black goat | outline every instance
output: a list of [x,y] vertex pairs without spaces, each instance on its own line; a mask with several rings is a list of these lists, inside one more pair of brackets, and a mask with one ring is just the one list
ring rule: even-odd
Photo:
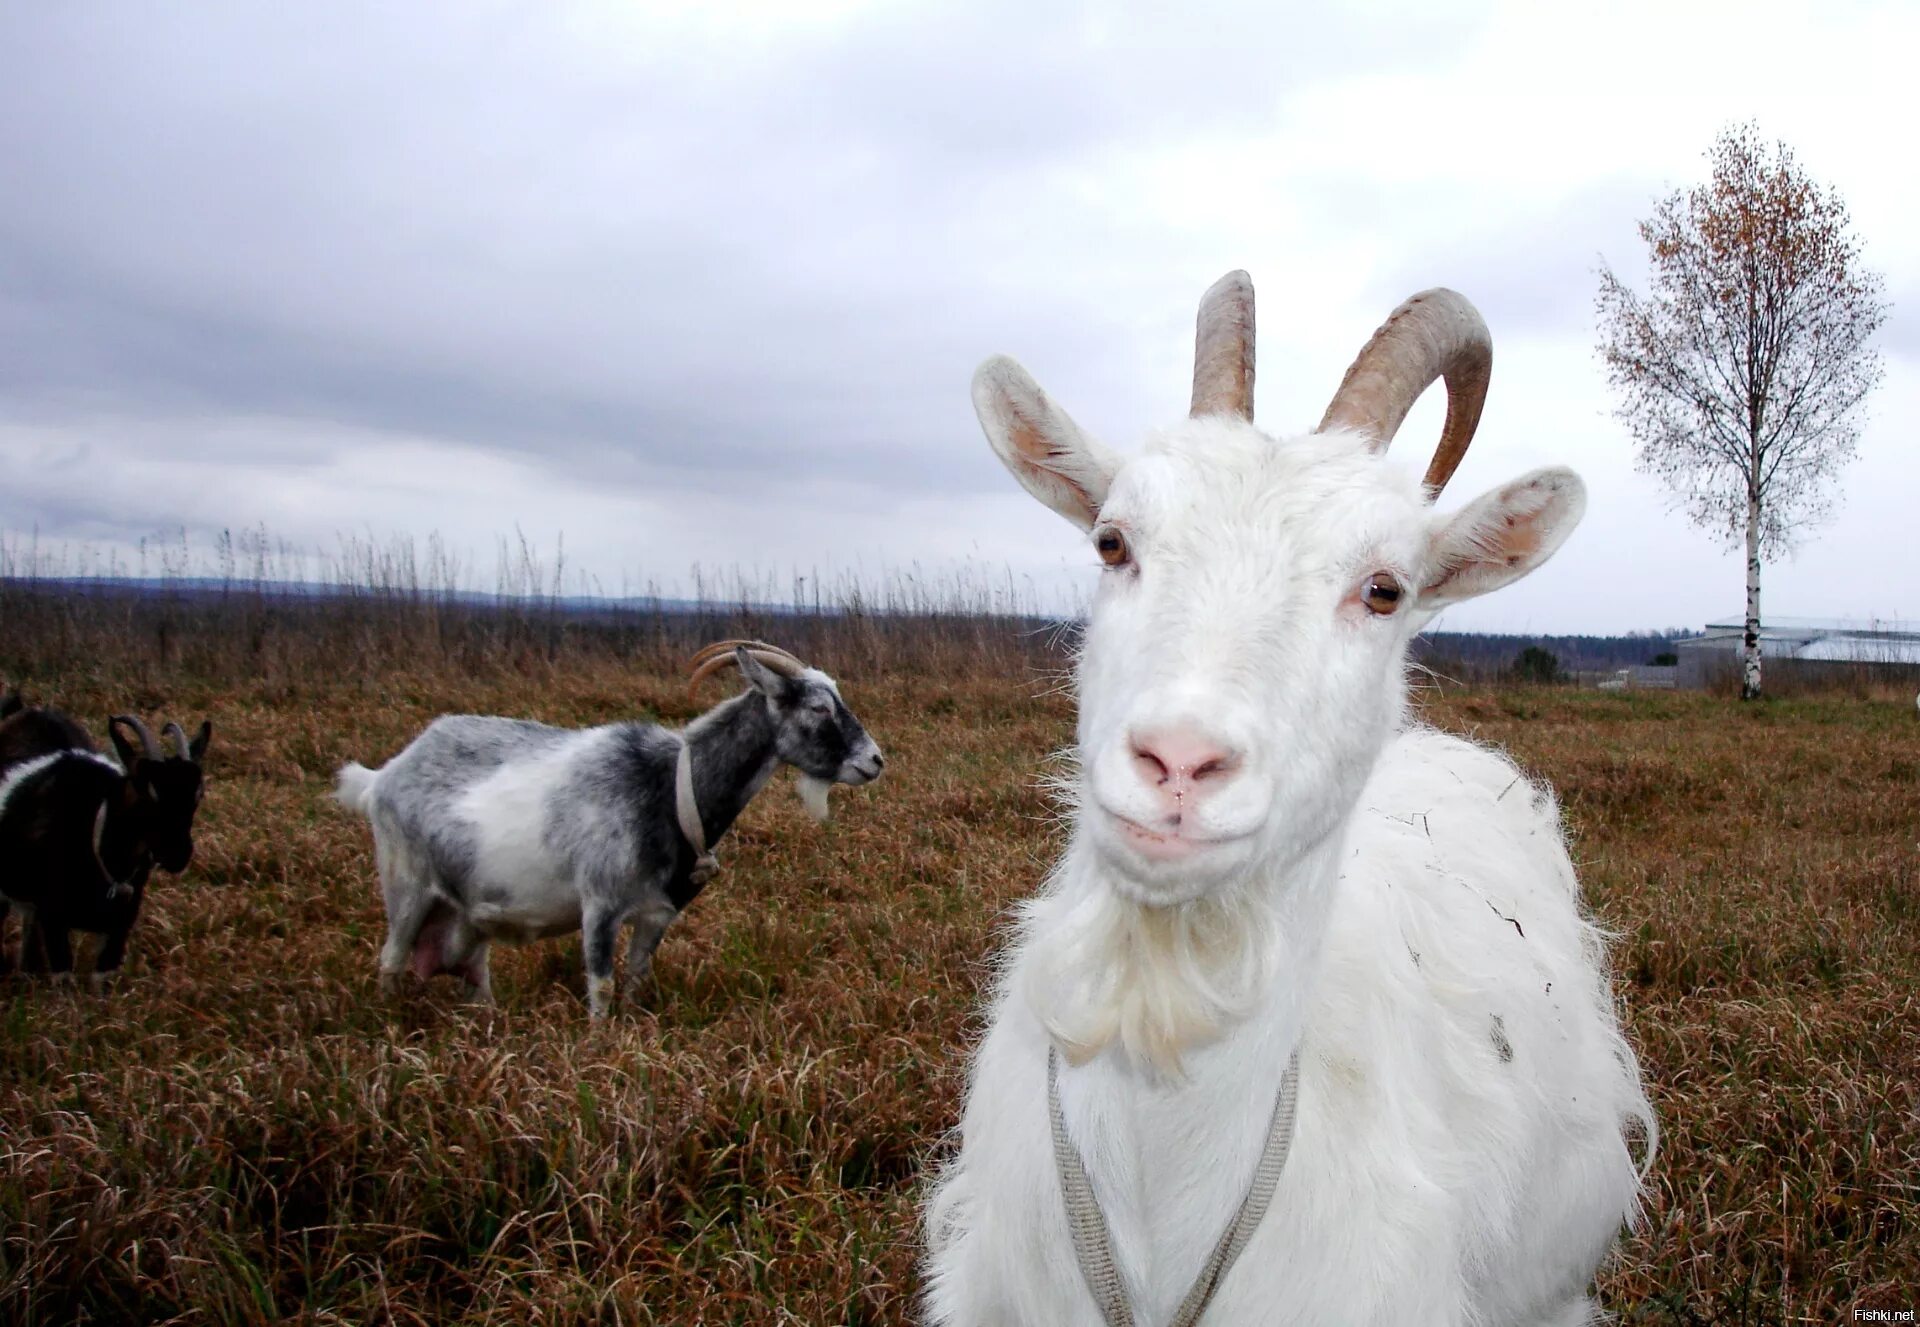
[[[23,916],[22,967],[61,974],[72,971],[71,930],[104,935],[94,966],[94,985],[99,986],[119,967],[154,864],[176,874],[186,868],[192,856],[191,824],[204,791],[200,766],[212,734],[209,722],[190,740],[177,723],[163,730],[177,750],[167,755],[141,720],[125,715],[112,718],[108,729],[123,766],[117,770],[98,753],[87,730],[56,710],[26,707],[12,695],[0,701],[0,780],[30,768],[82,770],[89,765],[113,776],[109,782],[76,773],[66,775],[62,796],[76,805],[60,814],[65,855],[0,866],[0,923],[10,902],[32,908],[31,920]],[[108,881],[104,892],[76,855],[70,821],[83,813],[88,833],[85,854]],[[98,800],[82,806],[84,789]],[[138,747],[122,731],[124,726],[138,738]],[[0,853],[8,842],[0,835]]]
[[[15,902],[22,907],[24,929],[31,934],[35,918],[44,913],[74,919],[74,925],[106,931],[122,920],[131,891],[118,884],[100,855],[109,806],[122,798],[127,783],[123,771],[101,756],[68,748],[22,760],[0,767],[0,923]],[[11,724],[0,723],[0,742],[7,738]]]

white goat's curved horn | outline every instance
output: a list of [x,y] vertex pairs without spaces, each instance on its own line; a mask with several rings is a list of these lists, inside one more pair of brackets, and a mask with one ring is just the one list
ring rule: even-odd
[[1203,296],[1196,320],[1196,349],[1190,417],[1230,414],[1251,423],[1253,415],[1255,328],[1253,285],[1247,272],[1237,269],[1218,280]]
[[110,722],[110,727],[116,724],[124,723],[132,727],[140,738],[145,758],[152,760],[164,760],[164,754],[150,729],[137,716],[123,715],[114,715]]
[[1438,495],[1463,458],[1479,422],[1488,389],[1492,356],[1490,333],[1477,310],[1463,295],[1436,287],[1407,299],[1390,315],[1353,361],[1318,427],[1321,432],[1343,427],[1366,434],[1372,450],[1384,452],[1417,398],[1436,378],[1444,378],[1449,404],[1439,444],[1425,477],[1430,498]]
[[729,640],[711,644],[697,653],[689,662],[693,669],[688,682],[688,694],[691,698],[706,677],[725,668],[733,662],[735,648],[744,648],[752,658],[785,677],[797,677],[808,666],[785,650],[759,641],[743,640]]
[[191,760],[189,737],[179,722],[169,721],[163,728],[161,737],[172,741],[177,749],[178,756]]

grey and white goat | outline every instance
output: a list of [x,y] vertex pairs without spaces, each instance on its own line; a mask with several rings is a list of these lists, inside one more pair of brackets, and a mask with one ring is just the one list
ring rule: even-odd
[[350,762],[339,770],[336,798],[371,821],[389,926],[378,967],[382,988],[389,991],[409,967],[423,979],[445,971],[462,975],[476,1001],[493,1002],[487,952],[492,941],[522,942],[582,931],[590,1014],[603,1018],[611,1000],[617,931],[630,923],[626,968],[631,998],[667,927],[696,896],[716,868],[710,850],[783,762],[798,769],[801,793],[815,819],[825,819],[831,783],[864,784],[880,776],[885,760],[830,678],[773,645],[726,640],[694,655],[690,692],[708,674],[736,662],[750,688],[703,714],[682,731],[636,721],[575,731],[495,716],[442,716],[379,771]]

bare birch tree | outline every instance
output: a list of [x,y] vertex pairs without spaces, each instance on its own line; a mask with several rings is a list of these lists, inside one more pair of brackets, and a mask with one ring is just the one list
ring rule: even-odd
[[1619,400],[1615,412],[1637,439],[1637,468],[1663,479],[1694,522],[1747,553],[1743,699],[1761,693],[1760,584],[1762,561],[1791,552],[1799,536],[1831,514],[1833,481],[1856,451],[1859,406],[1882,376],[1878,353],[1866,344],[1886,317],[1881,276],[1863,267],[1843,202],[1804,174],[1784,142],[1767,148],[1750,124],[1723,130],[1708,154],[1713,169],[1709,183],[1668,195],[1638,229],[1649,250],[1649,292],[1639,295],[1602,263],[1599,295],[1600,349]]

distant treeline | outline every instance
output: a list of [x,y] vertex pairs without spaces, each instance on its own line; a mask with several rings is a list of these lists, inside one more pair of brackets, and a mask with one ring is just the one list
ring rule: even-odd
[[[1014,671],[1054,674],[1069,666],[1079,623],[1024,611],[982,585],[929,598],[918,582],[896,580],[873,587],[845,586],[806,604],[757,602],[743,593],[596,601],[541,593],[488,595],[389,582],[296,587],[192,581],[137,583],[0,577],[0,677],[20,680],[82,671],[152,683],[183,677],[293,684],[312,678],[371,677],[421,670],[541,672],[578,658],[623,659],[669,671],[706,641],[734,636],[771,639],[824,666],[852,674],[909,671],[935,676]],[[1413,657],[1440,682],[1539,681],[1540,651],[1551,656],[1553,677],[1651,663],[1672,650],[1683,632],[1615,636],[1550,636],[1440,633],[1416,639]],[[1531,650],[1533,669],[1520,664]]]
[[[1082,612],[1061,610],[1029,580],[979,563],[936,573],[909,566],[871,575],[794,574],[783,579],[755,569],[694,567],[671,593],[649,583],[613,594],[523,540],[500,540],[490,577],[437,538],[344,539],[331,551],[302,550],[255,530],[224,533],[204,548],[179,539],[142,543],[132,559],[0,532],[0,678],[25,679],[82,671],[154,684],[181,677],[294,685],[311,678],[369,678],[425,670],[541,672],[580,658],[630,660],[655,670],[672,669],[706,641],[759,636],[847,675],[894,670],[944,677],[978,672],[1056,674],[1069,666]],[[1414,657],[1443,682],[1537,681],[1652,662],[1685,633],[1676,631],[1607,636],[1433,634],[1416,640]]]
[[1665,631],[1631,632],[1620,636],[1578,635],[1481,634],[1437,632],[1420,636],[1413,647],[1416,660],[1440,678],[1464,681],[1493,681],[1513,674],[1520,658],[1528,649],[1541,650],[1554,657],[1561,674],[1615,672],[1623,668],[1671,661],[1679,641],[1700,633],[1671,628]]

